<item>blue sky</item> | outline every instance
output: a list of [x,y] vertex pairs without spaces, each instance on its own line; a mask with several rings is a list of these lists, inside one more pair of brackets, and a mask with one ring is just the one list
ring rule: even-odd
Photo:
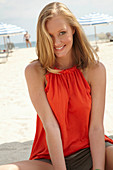
[[[31,36],[31,41],[35,41],[36,39],[36,27],[38,16],[43,7],[47,4],[54,1],[54,0],[50,1],[52,0],[17,0],[0,0],[0,22],[8,23],[9,24],[13,24],[19,26],[23,28],[29,32]],[[80,17],[91,12],[98,12],[111,15],[112,17],[113,15],[113,0],[61,0],[58,1],[61,2],[67,5],[69,9],[73,12],[76,17]],[[109,32],[107,31],[113,32],[113,23],[112,25],[102,26],[97,26],[97,33],[104,32]],[[11,39],[12,39],[16,42],[23,42],[23,35],[17,35],[19,36],[11,37]],[[93,34],[94,32],[94,28],[92,27],[84,27],[86,34]]]

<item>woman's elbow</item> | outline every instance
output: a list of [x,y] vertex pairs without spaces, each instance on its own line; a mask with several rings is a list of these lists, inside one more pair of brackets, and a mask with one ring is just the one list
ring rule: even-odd
[[93,136],[98,135],[99,136],[100,135],[104,135],[104,127],[102,126],[100,127],[91,127],[89,130],[89,138]]
[[48,122],[47,124],[47,122],[43,124],[43,125],[45,132],[47,132],[51,130],[59,130],[60,132],[60,130],[59,126],[57,122],[53,123]]

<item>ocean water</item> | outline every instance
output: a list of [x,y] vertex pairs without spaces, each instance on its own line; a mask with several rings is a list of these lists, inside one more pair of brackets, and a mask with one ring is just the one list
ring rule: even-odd
[[[26,48],[26,43],[24,42],[19,43],[15,43],[11,42],[13,43],[15,48],[17,49],[22,48]],[[36,47],[36,42],[34,41],[31,42],[32,46],[32,47]],[[4,44],[3,44],[1,45],[0,46],[0,50],[4,50],[5,46],[4,48]],[[28,43],[28,45],[29,45],[29,44]]]
[[[14,46],[15,44],[15,48],[26,48],[26,43],[24,42],[20,43],[15,43]],[[32,46],[32,47],[36,47],[36,42],[34,41],[31,42]],[[29,44],[28,45],[29,47]]]
[[[24,42],[20,43],[14,43],[15,48],[26,48],[26,43]],[[87,35],[88,40],[91,41],[95,41],[95,35],[94,34],[92,35]],[[36,47],[36,42],[34,41],[31,42],[32,46],[32,47]],[[0,43],[0,49],[3,50],[4,49],[4,45],[3,44],[1,45]],[[98,40],[98,37],[96,37],[96,40]]]

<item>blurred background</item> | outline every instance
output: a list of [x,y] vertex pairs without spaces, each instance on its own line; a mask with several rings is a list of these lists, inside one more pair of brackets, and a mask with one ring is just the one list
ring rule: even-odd
[[[30,1],[26,0],[18,0],[20,1],[12,0],[0,0],[0,22],[16,25],[26,30],[30,35],[30,40],[32,44],[33,48],[35,46],[36,42],[36,27],[38,16],[43,7],[47,4],[54,1],[55,0],[46,0],[42,1],[38,0],[34,0]],[[111,16],[113,16],[113,1],[111,0],[85,0],[61,0],[63,1],[58,1],[67,5],[69,9],[73,12],[76,17],[78,18],[93,12],[97,12],[107,14]],[[11,36],[10,39],[15,45],[16,48],[25,48],[26,46],[23,36],[24,35],[19,35],[17,36]],[[109,33],[113,34],[113,24],[108,24],[110,25],[105,25],[97,26],[96,28],[97,34],[102,33],[111,32]],[[93,41],[95,37],[94,36],[94,30],[93,26],[89,26],[87,27],[83,27],[85,32],[87,36],[90,41]],[[0,37],[0,47],[4,45],[1,44],[4,44],[3,39],[3,37]]]

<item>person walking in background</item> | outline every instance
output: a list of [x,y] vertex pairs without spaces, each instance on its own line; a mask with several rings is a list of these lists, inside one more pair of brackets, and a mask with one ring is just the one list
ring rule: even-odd
[[26,42],[26,46],[28,49],[28,45],[29,43],[30,47],[32,47],[31,43],[29,39],[30,39],[30,36],[26,30],[26,33],[24,34],[24,38]]
[[106,71],[104,65],[100,63],[96,53],[88,41],[81,27],[73,14],[64,4],[58,2],[54,2],[45,6],[39,16],[37,27],[37,51],[38,59],[28,65],[25,70],[25,75],[31,100],[34,107],[37,113],[37,117],[36,132],[29,160],[18,162],[12,164],[0,166],[0,170],[11,170],[9,169],[18,170],[113,170],[113,140],[108,137],[104,134],[103,119],[104,115],[106,80]]

